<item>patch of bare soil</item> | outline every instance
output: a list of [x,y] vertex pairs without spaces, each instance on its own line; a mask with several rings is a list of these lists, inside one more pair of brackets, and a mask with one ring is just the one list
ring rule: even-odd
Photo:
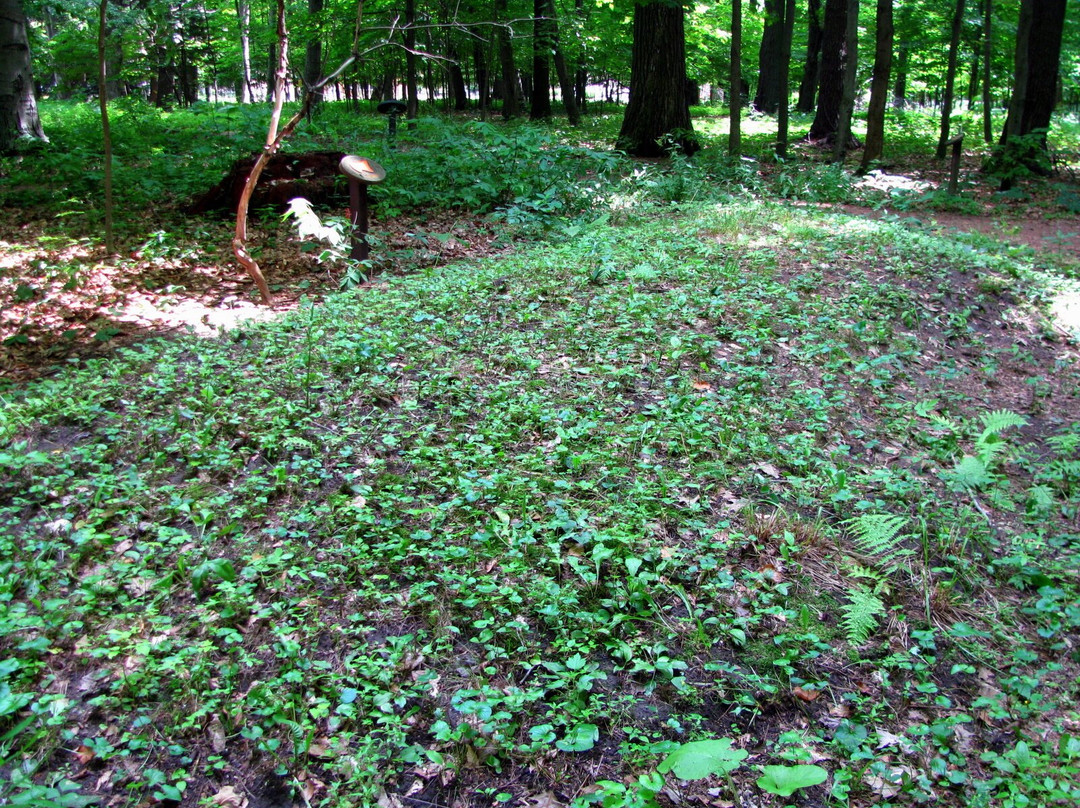
[[[253,283],[231,254],[232,221],[187,218],[131,242],[119,255],[107,256],[102,248],[91,246],[88,240],[55,235],[56,221],[24,211],[0,222],[0,380],[22,381],[53,372],[65,363],[106,355],[118,347],[155,337],[185,334],[214,335],[246,321],[270,319],[296,307],[302,297],[319,297],[340,288],[344,269],[318,263],[320,246],[300,243],[291,224],[272,216],[250,226],[248,244],[271,286],[273,305],[263,306]],[[445,213],[403,216],[382,222],[375,213],[369,230],[379,244],[371,253],[381,276],[440,265],[466,258],[481,258],[509,249],[490,221],[471,214]]]

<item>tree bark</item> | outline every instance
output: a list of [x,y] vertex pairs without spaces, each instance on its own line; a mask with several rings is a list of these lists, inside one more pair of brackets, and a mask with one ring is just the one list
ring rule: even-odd
[[575,83],[571,75],[560,46],[560,38],[554,0],[547,0],[547,13],[550,18],[549,29],[551,35],[552,49],[552,54],[564,106],[567,114],[568,122],[572,125],[578,125],[581,121],[581,117],[577,102]]
[[34,83],[31,66],[31,55],[27,36],[26,21],[20,0],[0,0],[0,153],[10,152],[19,138],[28,138],[47,141],[38,114],[34,92]]
[[781,70],[784,8],[784,0],[764,0],[764,25],[762,38],[759,49],[759,72],[757,88],[752,106],[759,112],[771,115],[778,111],[780,100],[779,74]]
[[534,0],[532,90],[530,100],[530,120],[546,120],[552,118],[550,80],[550,57],[552,46],[552,39],[550,21],[547,15],[547,0]]
[[314,94],[311,103],[312,109],[323,101],[323,92],[321,88],[317,90],[309,89],[316,85],[322,76],[322,40],[320,35],[321,23],[320,17],[324,7],[324,0],[308,0],[308,9],[309,17],[314,25],[313,35],[306,44],[304,68],[304,82],[308,91]]
[[846,66],[850,61],[854,64],[854,53],[849,61],[848,26],[849,0],[826,0],[824,16],[822,50],[817,109],[808,137],[810,141],[834,144],[841,124],[841,110],[844,92]]
[[741,122],[742,88],[741,60],[742,44],[742,0],[732,0],[730,65],[729,76],[729,128],[728,151],[731,157],[741,157]]
[[416,45],[416,21],[415,0],[405,0],[405,20],[404,39],[406,66],[406,114],[408,130],[417,128],[416,120],[418,116],[418,79]]
[[512,44],[510,38],[511,32],[507,19],[507,0],[496,0],[495,8],[497,20],[499,24],[496,32],[497,46],[502,77],[502,116],[506,121],[518,114],[520,92]]
[[241,50],[241,76],[239,98],[241,104],[248,104],[253,102],[250,34],[250,0],[236,0],[236,9],[239,29]]
[[856,90],[857,72],[858,22],[859,0],[848,0],[844,41],[844,62],[840,106],[836,133],[833,144],[833,157],[835,161],[842,162],[848,148],[856,148],[859,144],[851,132]]
[[860,172],[865,173],[869,168],[871,163],[882,155],[884,142],[884,119],[889,86],[894,34],[893,15],[893,0],[877,0],[876,13],[875,54],[869,106],[867,116],[867,132],[865,140]]
[[1030,42],[1037,45],[1028,49],[1028,61],[1027,90],[1019,134],[1027,134],[1037,130],[1049,128],[1052,114],[1058,99],[1060,56],[1067,5],[1067,0],[1039,0],[1033,6],[1030,36]]
[[893,92],[892,106],[897,109],[903,109],[907,103],[906,95],[908,71],[911,43],[908,38],[911,14],[911,6],[907,4],[901,6],[899,23],[900,37],[896,47],[896,77]]
[[632,156],[647,157],[663,157],[672,146],[687,154],[692,154],[700,148],[693,134],[686,92],[686,77],[684,11],[682,5],[658,1],[634,5],[630,95],[616,147]]
[[948,146],[951,119],[954,103],[954,92],[958,58],[959,44],[965,6],[965,0],[957,0],[955,7],[951,25],[950,44],[945,82],[939,140],[935,155],[936,159],[941,160],[945,158]]
[[823,35],[820,18],[821,0],[809,0],[808,7],[808,36],[807,55],[799,91],[799,96],[796,109],[803,113],[813,112],[815,108],[816,89],[820,78],[820,58]]
[[776,153],[779,158],[785,159],[787,155],[789,135],[790,79],[790,62],[796,5],[795,0],[786,0],[783,8],[782,33],[780,60],[780,74],[778,79],[780,90],[778,117],[778,132]]
[[984,142],[988,144],[993,143],[992,122],[991,74],[993,52],[992,39],[992,29],[993,7],[992,0],[983,0],[983,84],[982,88],[983,130]]
[[106,44],[107,46],[107,10],[108,0],[100,0],[99,9],[98,45],[99,75],[98,79],[99,101],[102,124],[104,155],[104,186],[105,240],[107,253],[111,255],[115,253],[115,243],[113,223],[112,143],[108,109],[108,78]]

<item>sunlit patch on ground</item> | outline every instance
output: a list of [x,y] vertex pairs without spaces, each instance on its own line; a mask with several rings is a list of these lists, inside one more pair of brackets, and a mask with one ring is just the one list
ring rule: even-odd
[[868,173],[856,183],[857,187],[882,191],[887,193],[899,191],[925,191],[933,188],[932,183],[901,175],[889,174],[879,170],[875,170]]

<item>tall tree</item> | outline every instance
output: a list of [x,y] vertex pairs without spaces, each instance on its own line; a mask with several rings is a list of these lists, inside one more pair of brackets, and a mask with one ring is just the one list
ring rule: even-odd
[[844,46],[844,60],[841,89],[840,105],[836,132],[833,142],[833,156],[835,161],[842,162],[847,149],[858,145],[851,131],[856,92],[857,72],[858,22],[859,0],[848,0],[845,21]]
[[860,171],[865,173],[872,162],[880,157],[883,151],[884,139],[884,119],[889,86],[894,34],[893,15],[893,0],[877,0],[876,15],[875,50],[870,100],[867,115],[867,129]]
[[8,152],[13,148],[17,140],[24,137],[42,140],[46,140],[37,110],[25,16],[20,0],[0,0],[0,153]]
[[808,0],[808,34],[807,53],[796,108],[800,112],[809,113],[815,110],[816,89],[819,81],[820,55],[823,35],[820,18],[821,0]]
[[508,120],[518,114],[520,90],[511,38],[511,30],[508,20],[508,5],[507,0],[495,0],[495,8],[498,25],[496,32],[497,47],[501,71],[502,109],[503,118]]
[[778,114],[778,132],[776,153],[779,158],[784,159],[787,155],[789,135],[790,79],[790,60],[793,35],[796,0],[785,0],[783,7],[780,75],[778,79],[780,90]]
[[103,174],[104,186],[105,240],[107,253],[111,255],[115,252],[115,243],[113,223],[112,143],[108,109],[107,15],[108,0],[100,0],[98,24],[98,65],[99,69],[98,80],[99,102],[102,124],[104,155],[104,170]]
[[954,92],[960,39],[965,7],[965,0],[956,0],[951,26],[950,43],[945,81],[939,139],[935,155],[936,159],[945,159],[949,139],[951,118],[954,104]]
[[1033,3],[1028,52],[1027,89],[1024,100],[1019,131],[1021,135],[1049,128],[1052,114],[1058,98],[1060,57],[1068,0],[1039,0]]
[[812,141],[834,144],[841,122],[841,112],[845,80],[845,70],[849,62],[853,61],[855,54],[850,52],[848,34],[849,0],[826,0],[824,15],[822,50],[817,110],[807,138]]
[[671,145],[690,155],[700,148],[694,137],[687,98],[684,15],[682,3],[671,3],[666,0],[654,0],[634,5],[630,93],[616,147],[634,156],[649,157],[663,156]]
[[741,58],[742,46],[742,0],[732,0],[731,23],[729,88],[729,128],[728,151],[731,157],[741,157],[741,122],[742,88]]
[[907,89],[908,69],[913,42],[910,36],[910,28],[913,6],[909,3],[904,3],[900,8],[900,13],[897,28],[899,33],[899,37],[896,48],[896,73],[892,104],[894,108],[903,109],[907,103]]
[[784,10],[784,0],[764,0],[764,23],[762,39],[760,44],[758,61],[759,71],[757,88],[752,105],[759,112],[771,115],[777,113],[780,102],[779,76],[781,69]]
[[545,120],[551,118],[550,58],[552,37],[550,19],[546,14],[547,8],[547,0],[534,0],[532,92],[530,98],[530,120]]
[[308,92],[313,92],[312,106],[318,105],[323,100],[323,92],[321,88],[317,90],[312,89],[318,82],[322,76],[322,51],[323,45],[320,33],[321,25],[321,17],[324,5],[324,0],[307,0],[311,34],[305,49],[304,80]]
[[236,0],[235,4],[238,22],[240,39],[241,73],[239,83],[238,99],[242,105],[253,102],[252,81],[250,30],[250,0]]
[[983,0],[983,30],[982,34],[983,56],[983,80],[982,84],[983,130],[984,142],[988,144],[993,142],[992,125],[992,89],[991,85],[993,48],[992,36],[993,0]]
[[574,78],[571,74],[561,48],[556,8],[553,0],[546,0],[547,4],[546,12],[550,19],[549,30],[551,41],[552,57],[554,62],[562,98],[570,125],[576,125],[582,122],[578,106]]
[[403,34],[406,63],[406,115],[409,129],[415,129],[418,115],[418,78],[416,44],[416,15],[415,0],[405,0],[405,26]]

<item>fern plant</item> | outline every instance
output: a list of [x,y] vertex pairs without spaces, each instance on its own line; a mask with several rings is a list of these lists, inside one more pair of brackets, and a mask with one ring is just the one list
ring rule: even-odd
[[1002,434],[1009,429],[1024,426],[1028,422],[1021,416],[1006,409],[983,413],[980,417],[983,429],[974,442],[974,454],[965,454],[945,476],[950,480],[967,489],[976,490],[990,485],[994,480],[994,470],[1009,447]]
[[877,627],[879,618],[886,614],[885,604],[879,595],[880,583],[872,589],[860,584],[848,589],[847,594],[848,601],[841,606],[843,614],[841,623],[849,643],[856,646],[863,644]]
[[904,546],[903,542],[912,537],[903,531],[907,521],[902,516],[883,514],[862,514],[846,522],[851,533],[855,547],[865,559],[872,562],[888,576],[908,567],[908,558],[915,554],[912,550]]

